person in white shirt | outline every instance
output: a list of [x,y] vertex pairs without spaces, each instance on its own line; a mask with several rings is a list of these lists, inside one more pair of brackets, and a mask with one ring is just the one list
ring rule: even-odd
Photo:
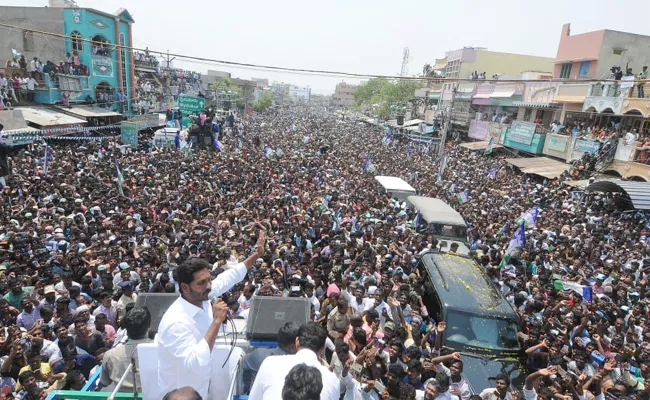
[[222,273],[213,280],[210,273],[211,265],[203,259],[191,258],[176,269],[181,295],[165,313],[160,323],[157,338],[159,396],[152,396],[159,399],[172,390],[185,386],[189,386],[197,390],[202,397],[206,398],[210,384],[211,370],[211,353],[221,326],[226,317],[228,307],[221,299],[210,304],[209,299],[215,299],[245,278],[257,258],[263,256],[265,251],[266,233],[261,231],[258,238],[256,250],[242,263]]
[[[468,384],[462,376],[463,366],[461,359],[460,353],[455,352],[454,354],[432,358],[431,363],[435,365],[437,370],[446,374],[449,378],[449,384],[451,393],[459,397],[463,400],[468,400],[471,396],[471,392]],[[442,363],[449,360],[453,360],[450,367],[449,369]]]
[[498,374],[496,377],[496,388],[487,388],[482,391],[479,395],[483,400],[512,400],[512,396],[508,390],[510,385],[510,378],[505,374]]
[[342,294],[349,303],[353,310],[363,314],[364,313],[372,308],[375,304],[374,299],[369,298],[364,296],[365,292],[365,287],[358,285],[354,290],[354,298],[348,291],[348,289],[343,289]]
[[625,136],[625,144],[628,145],[634,145],[638,139],[638,136],[636,132],[636,129],[627,132]]
[[324,352],[327,333],[323,327],[314,322],[308,322],[300,327],[297,342],[298,352],[294,355],[271,356],[266,358],[262,364],[250,392],[249,400],[272,400],[283,399],[282,394],[285,378],[294,366],[301,364],[318,368],[321,373],[323,386],[320,395],[320,400],[340,400],[340,390],[339,381],[334,373],[320,363]]

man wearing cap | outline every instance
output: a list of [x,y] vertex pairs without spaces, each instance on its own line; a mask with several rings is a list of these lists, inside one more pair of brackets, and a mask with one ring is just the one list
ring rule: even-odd
[[54,308],[56,307],[56,291],[54,287],[54,285],[48,285],[44,287],[44,297],[40,302],[39,306],[49,305],[50,306]]
[[131,303],[135,302],[137,298],[137,294],[134,293],[134,287],[132,282],[128,281],[124,281],[119,284],[119,286],[122,291],[122,295],[118,300],[116,305],[117,311],[117,323],[119,323],[126,313],[126,306]]
[[118,287],[120,283],[125,280],[123,276],[128,272],[128,277],[131,282],[135,282],[139,280],[139,276],[138,276],[137,272],[130,270],[130,265],[125,262],[121,262],[118,266],[119,272],[115,273],[113,277],[113,283],[114,287]]

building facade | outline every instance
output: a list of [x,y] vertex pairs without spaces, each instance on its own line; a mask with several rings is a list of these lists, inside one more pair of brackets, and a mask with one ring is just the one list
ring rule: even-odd
[[307,87],[301,87],[293,85],[289,85],[288,90],[288,94],[291,101],[296,102],[308,102],[311,97],[311,88]]
[[332,97],[332,105],[336,107],[348,107],[354,104],[355,99],[353,95],[357,88],[357,86],[355,85],[348,84],[344,82],[339,82],[336,86],[335,92]]
[[571,35],[570,24],[565,24],[562,28],[557,54],[554,62],[553,77],[564,79],[606,79],[610,77],[611,69],[614,65],[620,66],[624,74],[627,68],[632,68],[634,73],[640,72],[643,66],[650,66],[650,36],[609,30],[602,30],[573,35]]
[[[134,58],[132,50],[132,26],[134,20],[126,9],[119,9],[113,14],[93,9],[72,7],[67,3],[53,4],[49,7],[0,7],[0,21],[21,27],[8,35],[0,35],[0,62],[5,65],[7,60],[1,57],[9,57],[13,50],[23,54],[29,59],[37,56],[43,64],[49,61],[55,64],[65,63],[67,54],[78,55],[80,66],[72,71],[67,70],[56,75],[46,74],[39,76],[39,85],[35,94],[36,102],[47,104],[61,103],[65,94],[71,103],[89,101],[102,102],[104,106],[124,111],[129,109],[131,101],[136,96],[135,85]],[[34,32],[41,31],[64,35],[65,39]],[[120,92],[124,95],[125,102],[118,102]]]
[[446,65],[436,65],[433,70],[444,69],[444,77],[453,79],[454,78],[466,79],[470,78],[472,73],[476,72],[479,74],[485,73],[486,78],[490,78],[496,74],[508,76],[521,76],[522,72],[527,71],[552,71],[554,59],[545,57],[489,51],[483,48],[464,47],[466,48],[446,52]]

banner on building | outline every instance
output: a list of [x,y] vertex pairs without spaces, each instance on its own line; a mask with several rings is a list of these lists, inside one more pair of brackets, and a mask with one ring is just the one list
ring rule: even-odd
[[551,150],[561,152],[565,152],[567,148],[569,137],[567,136],[563,136],[549,135],[548,149]]
[[121,122],[121,138],[122,144],[126,145],[130,145],[132,148],[136,148],[138,143],[138,127],[136,123],[130,122]]
[[508,138],[511,141],[527,145],[531,145],[535,132],[537,126],[535,123],[519,121],[514,121],[511,126],[509,131]]
[[573,151],[584,152],[591,153],[591,154],[595,153],[599,150],[601,142],[597,141],[588,140],[586,139],[576,138],[573,149]]

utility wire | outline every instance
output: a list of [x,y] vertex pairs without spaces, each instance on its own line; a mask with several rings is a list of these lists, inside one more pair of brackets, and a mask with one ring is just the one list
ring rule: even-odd
[[[406,77],[395,75],[365,74],[347,72],[283,67],[223,60],[164,52],[148,49],[144,49],[118,44],[110,44],[110,47],[117,48],[123,48],[134,51],[147,52],[163,56],[176,57],[195,61],[206,62],[235,67],[251,68],[265,71],[288,72],[307,74],[321,74],[324,76],[339,77],[362,78],[394,79],[418,81],[431,81],[435,83],[448,82],[468,82],[475,83],[488,82],[492,81],[488,79],[482,80],[478,80],[459,78]],[[98,44],[91,39],[31,29],[23,27],[2,23],[0,23],[0,27],[22,30],[60,38],[61,39],[71,39]],[[537,79],[535,80],[496,80],[497,82],[504,83],[545,82],[558,82],[567,83],[571,82],[584,83],[608,81],[601,79],[567,80],[568,79]]]

